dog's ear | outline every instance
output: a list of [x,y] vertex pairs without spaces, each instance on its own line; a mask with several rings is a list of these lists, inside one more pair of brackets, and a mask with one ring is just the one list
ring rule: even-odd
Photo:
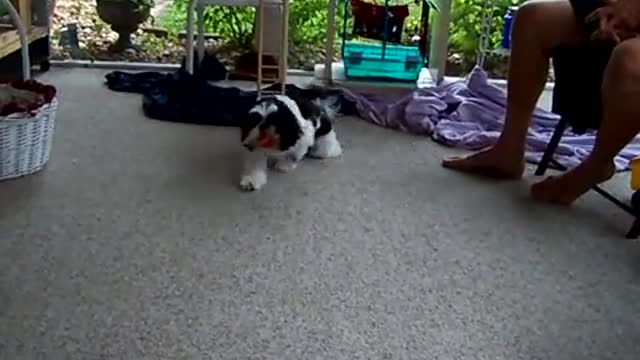
[[279,137],[280,146],[280,150],[285,151],[296,144],[302,133],[302,129],[301,129],[296,116],[288,106],[281,104],[276,112],[269,114],[265,122],[267,124],[274,127]]
[[262,114],[254,111],[250,111],[252,112],[247,113],[245,117],[242,118],[240,123],[241,135],[241,141],[244,141],[251,131],[258,126],[263,119]]

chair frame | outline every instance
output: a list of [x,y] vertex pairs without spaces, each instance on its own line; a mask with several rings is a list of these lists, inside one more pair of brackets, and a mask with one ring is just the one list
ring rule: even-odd
[[[204,10],[206,6],[255,6],[257,10],[256,26],[258,61],[256,82],[258,97],[268,93],[285,93],[285,85],[287,81],[289,29],[289,0],[190,0],[188,8],[187,20],[186,55],[186,71],[190,73],[194,72],[194,12],[196,16],[195,21],[197,25],[196,48],[198,62],[202,61],[205,51],[204,26]],[[267,6],[276,6],[282,8],[281,33],[281,47],[279,53],[275,54],[264,52],[265,21],[264,13]],[[263,77],[263,70],[278,67],[278,77],[274,79],[268,79]],[[279,59],[277,66],[263,64],[263,57],[267,55],[271,55]],[[264,90],[265,82],[272,83],[278,83],[282,86],[279,92]]]

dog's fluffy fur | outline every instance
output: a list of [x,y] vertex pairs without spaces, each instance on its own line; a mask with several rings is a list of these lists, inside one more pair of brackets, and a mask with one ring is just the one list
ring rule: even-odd
[[[240,182],[241,189],[248,191],[256,191],[265,185],[267,181],[267,169],[270,164],[274,169],[284,172],[292,171],[307,154],[319,158],[330,158],[339,157],[342,153],[342,148],[336,136],[332,123],[337,113],[331,99],[310,101],[303,99],[295,99],[282,95],[261,97],[249,112],[241,127],[241,141],[244,151],[244,166]],[[260,145],[260,139],[266,135],[276,140],[266,148]]]

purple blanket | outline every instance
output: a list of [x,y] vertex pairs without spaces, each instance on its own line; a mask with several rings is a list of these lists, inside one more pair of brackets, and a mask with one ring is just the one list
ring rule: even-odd
[[[505,91],[489,83],[486,72],[476,67],[466,80],[447,82],[434,87],[422,88],[392,99],[369,95],[361,95],[345,90],[346,96],[356,103],[357,108],[364,119],[377,125],[403,131],[425,135],[444,145],[456,148],[475,150],[484,148],[495,143],[503,127],[506,99]],[[534,164],[539,162],[546,146],[550,139],[559,116],[541,109],[535,110],[527,138],[526,155],[527,161]],[[590,153],[595,139],[594,133],[577,135],[567,131],[555,153],[555,160],[569,168],[576,166]],[[640,155],[640,139],[637,138],[615,158],[618,170],[628,170],[629,160]]]

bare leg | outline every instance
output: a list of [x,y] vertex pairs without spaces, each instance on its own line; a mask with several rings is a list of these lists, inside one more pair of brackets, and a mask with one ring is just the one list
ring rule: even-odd
[[563,175],[556,178],[549,178],[533,186],[531,190],[533,197],[539,200],[565,205],[569,205],[593,186],[610,178],[615,172],[614,157],[640,132],[640,107],[637,102],[640,97],[640,39],[635,38],[620,43],[614,50],[604,75],[603,86],[603,121],[596,137],[596,142],[591,154],[583,163]]
[[526,3],[517,11],[512,34],[513,43],[509,67],[507,108],[504,128],[496,144],[490,148],[463,158],[454,158],[443,161],[443,167],[461,171],[478,173],[498,178],[520,179],[524,170],[524,155],[526,134],[533,111],[546,82],[549,64],[549,51],[557,46],[581,43],[585,38],[581,32],[570,3],[565,0],[538,1],[533,0]]

